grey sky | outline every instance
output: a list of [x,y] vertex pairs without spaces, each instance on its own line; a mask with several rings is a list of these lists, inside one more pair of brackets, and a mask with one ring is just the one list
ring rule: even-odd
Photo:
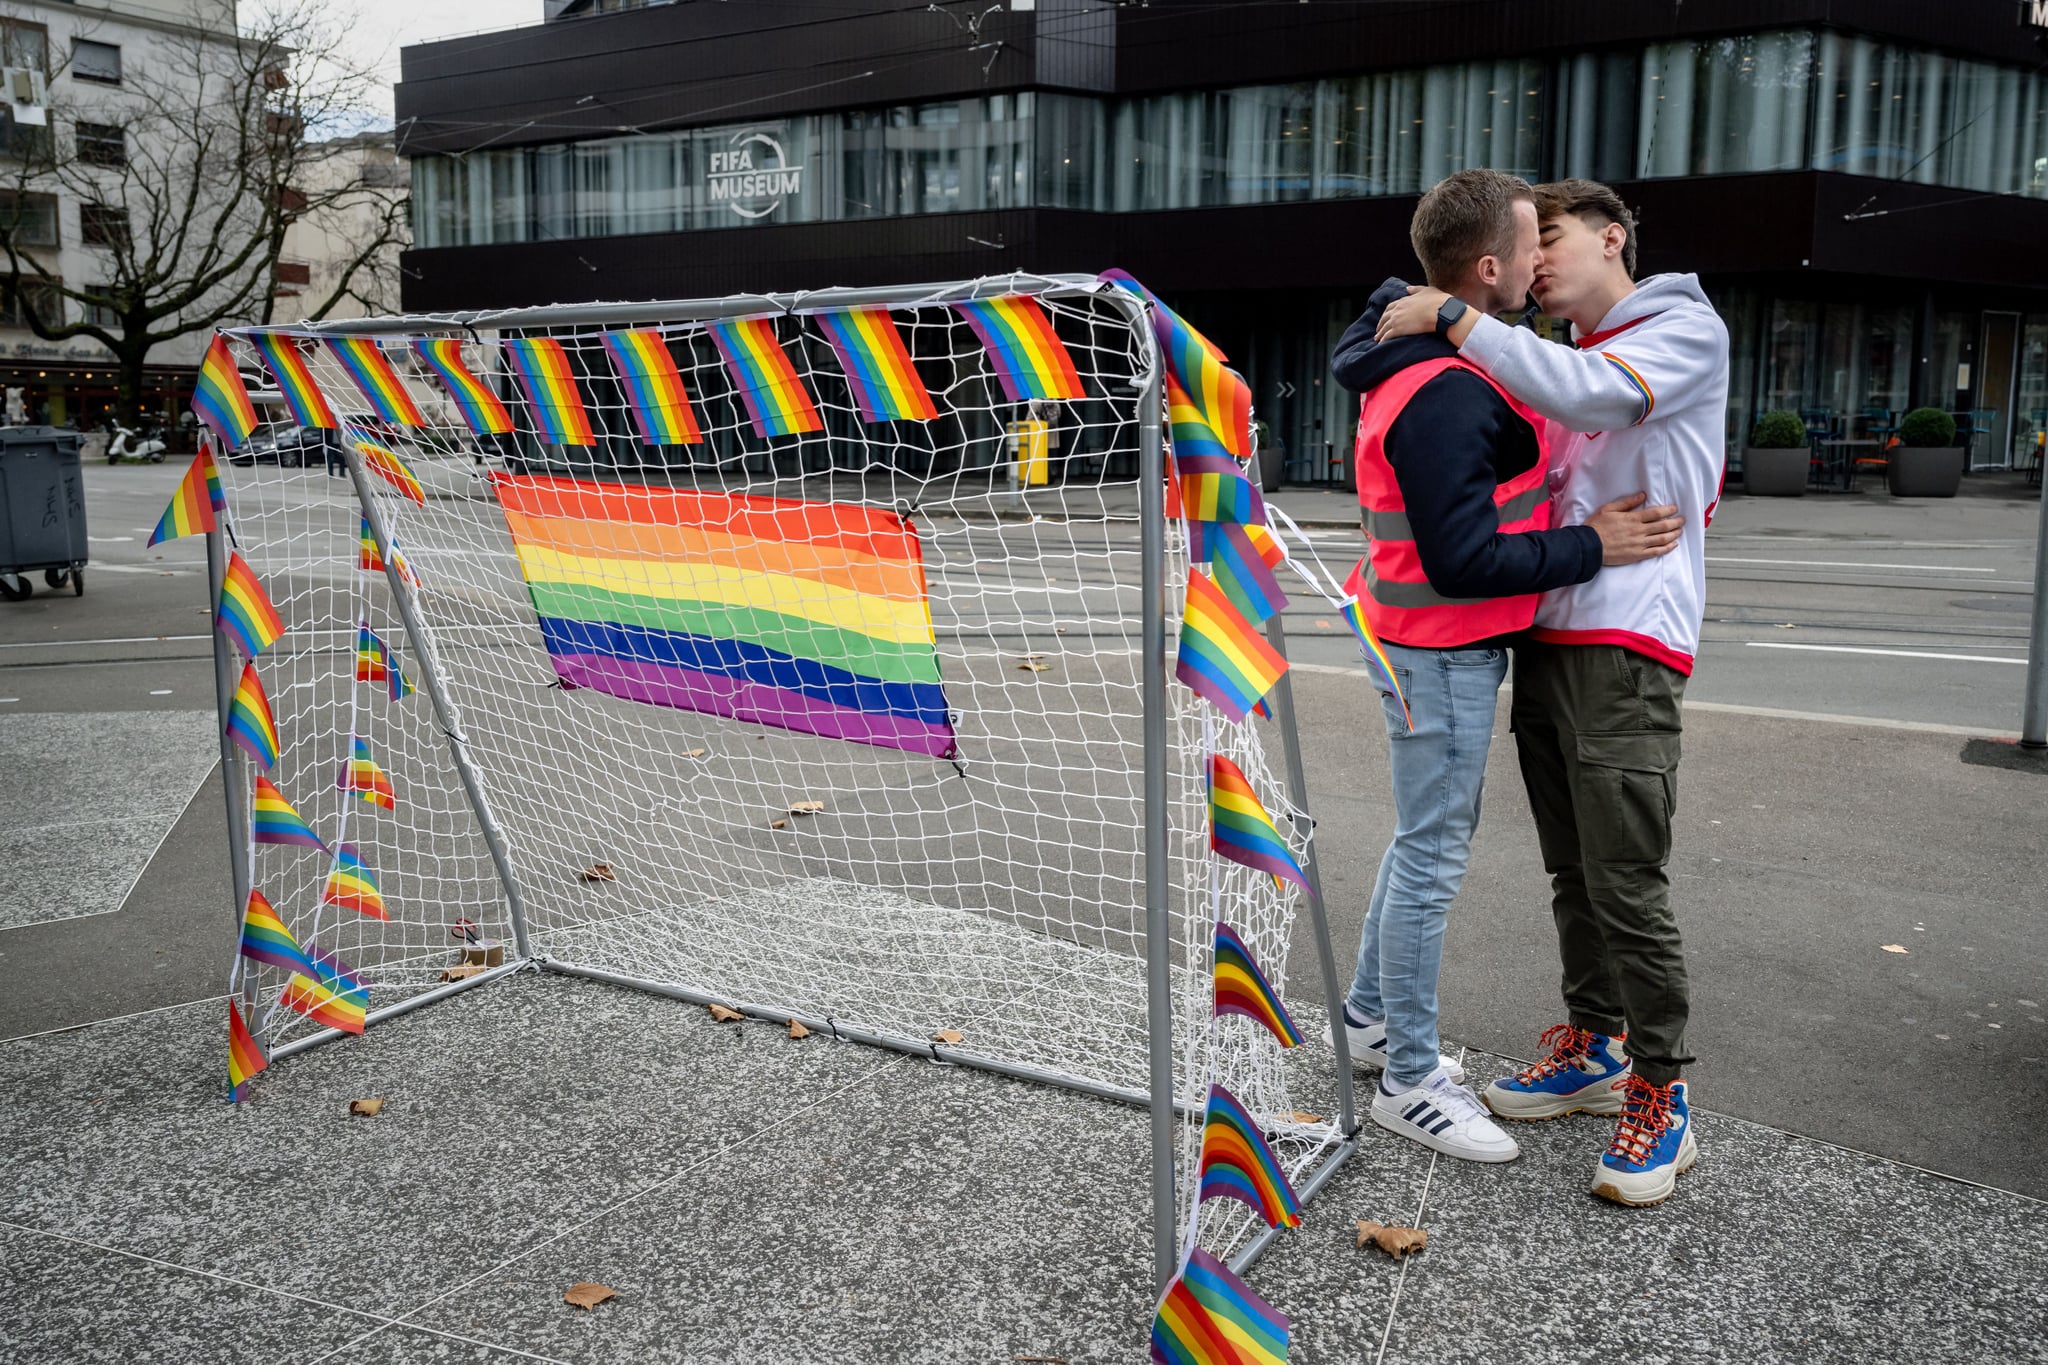
[[353,0],[363,19],[357,27],[362,57],[379,62],[387,88],[382,107],[388,124],[390,108],[389,85],[398,81],[400,47],[437,38],[537,23],[542,17],[542,0]]

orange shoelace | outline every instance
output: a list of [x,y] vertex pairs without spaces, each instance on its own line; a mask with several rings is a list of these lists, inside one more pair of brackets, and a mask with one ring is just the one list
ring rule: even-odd
[[1669,1087],[1658,1087],[1631,1072],[1627,1080],[1623,1112],[1607,1153],[1636,1166],[1647,1165],[1652,1152],[1670,1125],[1673,1105]]
[[1559,1074],[1591,1051],[1594,1034],[1566,1023],[1549,1027],[1540,1038],[1540,1046],[1551,1048],[1550,1056],[1516,1074],[1515,1081],[1525,1085],[1532,1085]]

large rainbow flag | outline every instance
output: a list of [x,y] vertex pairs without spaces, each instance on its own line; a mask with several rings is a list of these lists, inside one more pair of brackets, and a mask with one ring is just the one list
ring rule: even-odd
[[502,505],[547,646],[561,681],[628,699],[945,758],[958,753],[942,684],[918,534],[894,511],[757,496],[661,490],[563,478],[492,473],[491,483]]

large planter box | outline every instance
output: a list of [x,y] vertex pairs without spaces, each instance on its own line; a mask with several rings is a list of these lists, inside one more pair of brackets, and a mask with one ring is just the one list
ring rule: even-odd
[[1887,481],[1891,495],[1902,497],[1955,497],[1959,489],[1967,451],[1961,447],[1902,447],[1893,448],[1888,454]]
[[1743,486],[1745,494],[1755,496],[1801,496],[1806,491],[1809,472],[1810,453],[1806,446],[1792,449],[1745,449],[1743,464]]

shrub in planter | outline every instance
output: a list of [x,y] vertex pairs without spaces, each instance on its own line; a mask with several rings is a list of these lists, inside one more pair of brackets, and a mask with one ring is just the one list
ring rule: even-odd
[[1897,433],[1900,446],[1912,448],[1946,448],[1954,445],[1956,430],[1954,419],[1949,413],[1930,407],[1921,407],[1909,411],[1901,421]]
[[1889,452],[1886,471],[1889,491],[1895,496],[1930,497],[1954,497],[1959,489],[1966,451],[1954,445],[1956,427],[1952,416],[1938,409],[1925,407],[1912,410],[1899,422],[1898,445]]
[[1743,471],[1745,493],[1763,496],[1800,496],[1805,490],[1809,471],[1810,449],[1805,425],[1796,413],[1786,410],[1774,410],[1763,414],[1758,420],[1751,442],[1744,452]]

